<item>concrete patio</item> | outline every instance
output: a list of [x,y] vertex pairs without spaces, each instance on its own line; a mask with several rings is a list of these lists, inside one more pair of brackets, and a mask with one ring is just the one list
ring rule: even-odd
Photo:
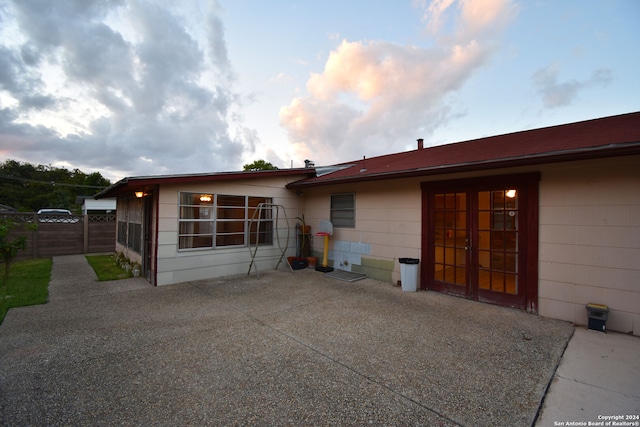
[[351,283],[330,279],[312,270],[265,272],[260,277],[244,276],[153,288],[143,278],[99,283],[83,256],[54,257],[49,304],[11,310],[0,328],[0,424],[5,425],[441,425],[479,426],[484,425],[532,425],[575,327],[568,323],[431,292],[406,293],[388,283],[367,279]]

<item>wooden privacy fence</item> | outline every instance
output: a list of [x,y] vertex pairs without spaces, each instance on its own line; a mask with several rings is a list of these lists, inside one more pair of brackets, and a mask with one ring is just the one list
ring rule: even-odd
[[[115,252],[116,226],[116,214],[94,215],[40,215],[33,213],[1,213],[0,217],[13,219],[18,225],[9,235],[23,235],[27,237],[27,248],[18,254],[17,259],[23,259],[64,255],[109,252]],[[37,230],[31,230],[30,224],[37,224]]]

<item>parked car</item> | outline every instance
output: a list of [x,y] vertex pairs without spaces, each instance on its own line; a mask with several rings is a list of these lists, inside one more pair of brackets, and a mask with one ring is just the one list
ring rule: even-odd
[[39,222],[50,223],[76,223],[79,221],[79,217],[74,217],[69,210],[63,209],[45,208],[47,209],[40,209],[37,213],[39,216]]

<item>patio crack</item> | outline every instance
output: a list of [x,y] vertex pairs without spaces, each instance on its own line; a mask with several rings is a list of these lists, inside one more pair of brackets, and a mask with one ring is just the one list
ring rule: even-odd
[[464,427],[464,425],[435,409],[431,408],[417,400],[406,395],[347,364],[330,355],[323,352],[309,344],[293,336],[274,327],[257,317],[245,314],[246,316],[253,321],[294,342],[320,356],[361,377],[367,381],[378,386],[407,401],[458,426]]

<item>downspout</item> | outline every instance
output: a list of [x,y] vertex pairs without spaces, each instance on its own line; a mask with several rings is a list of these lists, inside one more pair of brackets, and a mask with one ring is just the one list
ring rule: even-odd
[[154,227],[155,227],[153,248],[152,273],[152,285],[157,287],[157,276],[158,254],[158,246],[159,226],[158,228],[159,220],[159,185],[156,186],[154,193],[154,201],[153,201],[155,209]]
[[[299,221],[296,221],[295,230],[296,241],[295,256],[297,257],[302,254],[301,253],[301,240],[299,226]],[[296,216],[301,219],[302,215],[302,214],[300,210],[300,201],[301,195],[304,193],[300,190],[296,190],[297,202],[297,212]]]

